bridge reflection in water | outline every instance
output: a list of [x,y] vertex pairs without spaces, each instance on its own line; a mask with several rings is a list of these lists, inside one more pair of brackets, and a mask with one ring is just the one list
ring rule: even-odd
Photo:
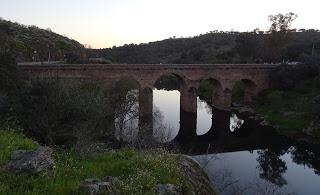
[[[199,135],[199,128],[197,116],[197,101],[193,102],[195,108],[193,112],[187,111],[184,108],[182,103],[184,97],[179,95],[178,91],[168,97],[174,102],[163,102],[161,103],[170,105],[167,107],[172,107],[180,102],[180,105],[176,105],[174,108],[166,108],[164,111],[160,105],[160,109],[161,112],[165,111],[164,116],[165,120],[171,119],[175,122],[169,124],[169,130],[156,128],[158,127],[155,115],[155,108],[158,106],[159,102],[153,102],[154,98],[157,101],[161,100],[161,95],[166,96],[166,94],[174,92],[162,90],[141,90],[138,96],[139,100],[139,137],[146,136],[159,140],[159,134],[164,133],[162,139],[160,137],[160,141],[164,141],[168,144],[173,144],[178,147],[182,153],[191,154],[200,154],[216,152],[226,152],[246,150],[252,150],[265,148],[269,144],[273,142],[283,143],[281,136],[275,136],[276,134],[273,129],[266,127],[262,127],[256,122],[251,119],[246,118],[244,123],[241,128],[233,132],[230,131],[230,122],[231,112],[226,110],[220,110],[210,106],[201,109],[212,109],[210,110],[206,110],[209,120],[205,126],[212,125],[205,130],[203,129],[200,131],[205,132]],[[159,121],[162,123],[166,123],[169,121]],[[195,96],[194,100],[197,100],[196,93]],[[168,114],[168,112],[177,112],[177,113],[172,113]],[[189,104],[188,109],[191,108]],[[160,133],[154,131],[161,131]],[[156,97],[153,97],[154,93]],[[177,114],[180,116],[174,116]],[[165,128],[167,126],[161,126]]]

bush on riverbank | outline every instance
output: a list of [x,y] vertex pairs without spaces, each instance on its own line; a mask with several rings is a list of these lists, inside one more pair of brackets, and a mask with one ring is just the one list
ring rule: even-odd
[[34,137],[38,141],[48,144],[65,144],[63,138],[70,138],[74,139],[75,144],[84,137],[90,134],[90,138],[94,139],[96,136],[107,135],[107,121],[108,115],[111,111],[107,105],[106,95],[102,89],[91,83],[85,83],[71,82],[56,80],[41,80],[38,79],[30,81],[26,81],[25,86],[14,95],[10,97],[10,107],[8,115],[16,120],[19,125],[23,128],[26,135]]
[[[319,66],[313,65],[301,65],[292,67],[288,66],[280,67],[274,74],[272,78],[273,85],[273,89],[267,91],[259,95],[257,98],[256,108],[258,112],[266,116],[269,121],[278,129],[282,130],[301,131],[309,126],[313,120],[319,122],[320,102],[320,85]],[[318,134],[320,130],[316,130],[313,134],[317,137],[316,134]]]
[[163,151],[136,151],[129,149],[123,149],[118,151],[95,155],[95,156],[80,157],[71,150],[54,149],[54,158],[55,164],[53,177],[43,174],[37,176],[17,175],[8,172],[2,168],[10,157],[10,153],[15,150],[22,149],[34,149],[36,145],[29,139],[9,128],[0,127],[0,194],[73,194],[77,193],[77,188],[82,181],[87,178],[101,178],[107,176],[115,176],[120,178],[121,182],[121,192],[124,194],[153,194],[152,190],[155,185],[159,183],[171,183],[186,189],[185,181],[178,169],[175,157],[172,156]]

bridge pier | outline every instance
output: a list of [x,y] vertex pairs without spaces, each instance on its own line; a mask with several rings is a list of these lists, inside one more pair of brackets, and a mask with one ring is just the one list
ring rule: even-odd
[[229,110],[231,106],[232,100],[232,91],[228,88],[226,89],[225,89],[223,93],[224,95],[223,103],[222,106],[223,104],[223,109],[225,110]]
[[252,85],[247,86],[247,84],[244,90],[244,104],[247,105],[251,105],[252,103],[253,98],[256,94],[255,86],[250,86]]
[[182,148],[192,148],[192,146],[190,146],[190,143],[192,143],[198,138],[196,133],[197,121],[197,113],[195,112],[187,112],[180,108],[180,125],[179,132],[175,139],[175,141],[177,141]]
[[216,91],[212,97],[212,106],[218,109],[225,110],[229,110],[231,108],[232,96],[232,91],[228,88],[223,91],[217,92]]
[[192,88],[190,88],[187,86],[181,86],[180,89],[180,108],[186,112],[195,113],[197,112],[197,96],[196,89]]
[[153,92],[151,88],[143,88],[145,89],[140,88],[139,91],[139,137],[148,137],[153,136]]
[[213,82],[213,87],[212,98],[211,103],[212,101],[212,107],[218,107],[216,108],[222,107],[224,100],[224,93],[222,89],[221,84],[216,81],[217,82]]
[[197,139],[196,129],[197,125],[197,96],[196,89],[192,87],[186,86],[188,85],[184,85],[180,87],[180,127],[179,132],[175,140],[178,141],[181,146],[187,145],[194,140]]

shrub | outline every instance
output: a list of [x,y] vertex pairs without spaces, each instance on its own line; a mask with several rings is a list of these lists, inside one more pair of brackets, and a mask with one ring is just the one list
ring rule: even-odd
[[8,92],[13,90],[11,89],[16,89],[19,83],[17,82],[19,79],[18,72],[15,59],[9,54],[7,53],[0,53],[0,92]]
[[314,78],[319,75],[319,66],[317,65],[308,65],[302,64],[304,65],[282,65],[280,66],[271,73],[271,78],[272,86],[274,89],[285,90],[289,90],[294,88],[300,82],[305,80]]
[[72,140],[79,142],[83,138],[94,137],[105,133],[107,124],[105,118],[108,112],[104,91],[98,87],[90,83],[84,84],[73,82],[69,82],[57,80],[40,80],[38,79],[28,82],[25,88],[19,92],[18,96],[12,102],[13,111],[12,115],[17,117],[19,123],[24,130],[26,134],[32,136],[38,140],[47,144],[59,144],[64,143],[68,144]]

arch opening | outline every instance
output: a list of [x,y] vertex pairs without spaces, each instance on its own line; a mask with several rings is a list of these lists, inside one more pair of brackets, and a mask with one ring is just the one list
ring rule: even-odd
[[256,85],[252,80],[247,79],[243,79],[235,83],[232,89],[231,105],[236,107],[238,106],[251,105],[252,103],[252,99],[256,94],[256,90],[257,86]]
[[153,88],[154,86],[153,93],[153,137],[159,142],[168,142],[174,139],[177,135],[179,131],[180,125],[179,120],[180,122],[180,115],[181,89],[184,84],[183,78],[177,74],[173,73],[167,73],[169,74],[164,74],[159,77],[154,83]]
[[222,93],[222,88],[221,84],[218,80],[214,79],[206,79],[201,81],[198,89],[197,92],[198,97],[197,98],[197,128],[196,126],[197,135],[203,135],[207,133],[208,131],[213,130],[213,111],[214,107],[219,107],[221,106],[223,91]]
[[165,90],[169,91],[174,90],[179,90],[180,92],[180,88],[185,84],[183,80],[182,76],[179,75],[174,73],[167,73],[169,74],[164,74],[157,78],[155,81],[153,86],[158,90]]

